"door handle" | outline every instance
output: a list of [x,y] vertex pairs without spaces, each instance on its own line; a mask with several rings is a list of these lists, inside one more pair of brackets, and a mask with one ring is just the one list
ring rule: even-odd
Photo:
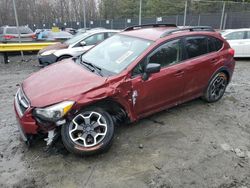
[[183,70],[180,70],[174,73],[176,74],[173,75],[177,76],[181,76],[185,73],[184,72]]
[[212,63],[216,63],[218,60],[219,59],[215,58],[211,60]]

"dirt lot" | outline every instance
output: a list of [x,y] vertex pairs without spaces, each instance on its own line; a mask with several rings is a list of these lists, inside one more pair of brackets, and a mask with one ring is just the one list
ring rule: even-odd
[[[20,57],[13,57],[8,65],[0,63],[0,102],[1,106],[0,121],[0,187],[110,187],[198,187],[213,187],[224,188],[239,187],[243,188],[250,187],[250,72],[250,60],[238,60],[233,80],[227,89],[225,96],[219,102],[212,104],[205,103],[199,99],[157,114],[131,125],[118,127],[116,133],[113,146],[108,153],[94,157],[80,158],[68,153],[63,149],[58,151],[44,152],[44,141],[37,143],[34,147],[29,149],[20,141],[13,108],[13,97],[20,82],[30,74],[38,70],[33,60],[21,63],[16,63]],[[25,58],[31,58],[35,59],[34,55]]]

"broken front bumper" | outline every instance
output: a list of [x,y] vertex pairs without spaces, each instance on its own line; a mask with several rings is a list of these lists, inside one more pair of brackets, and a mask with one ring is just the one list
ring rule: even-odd
[[32,116],[32,109],[31,109],[28,101],[21,89],[19,89],[15,97],[14,102],[14,107],[18,124],[18,128],[20,132],[21,136],[24,141],[26,141],[28,140],[28,136],[26,135],[33,134],[37,134],[38,126],[36,123],[35,119]]

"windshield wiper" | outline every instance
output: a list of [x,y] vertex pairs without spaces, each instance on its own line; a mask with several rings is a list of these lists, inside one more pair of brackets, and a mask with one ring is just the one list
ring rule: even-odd
[[84,67],[87,67],[90,71],[91,69],[91,73],[92,72],[96,71],[100,76],[104,76],[103,75],[101,72],[102,69],[99,67],[98,67],[95,65],[91,63],[86,61],[84,58],[84,61],[81,55],[80,57],[80,63],[84,65],[86,66]]

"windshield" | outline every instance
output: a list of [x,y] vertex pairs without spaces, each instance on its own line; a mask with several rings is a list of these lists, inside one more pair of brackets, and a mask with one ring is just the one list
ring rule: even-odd
[[123,70],[129,65],[144,51],[151,45],[152,41],[142,39],[118,34],[106,40],[82,56],[82,60],[94,64],[100,68],[113,73],[116,74],[120,73]]
[[82,33],[84,34],[77,35],[68,40],[67,39],[64,43],[68,45],[71,45],[77,43],[75,42],[79,42],[91,34],[87,33]]

